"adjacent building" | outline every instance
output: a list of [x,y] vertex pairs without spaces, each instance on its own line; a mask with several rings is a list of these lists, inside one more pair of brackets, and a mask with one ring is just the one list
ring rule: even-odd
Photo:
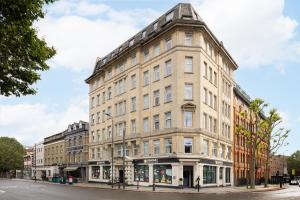
[[33,148],[31,147],[25,147],[25,155],[23,156],[24,162],[23,174],[23,178],[27,179],[31,179],[32,175],[32,171],[33,157]]
[[65,157],[65,131],[53,135],[45,138],[44,141],[44,163],[46,171],[46,177],[49,181],[50,180],[54,177],[59,176],[63,176],[63,172]]
[[[90,114],[89,149],[89,180],[95,182],[110,182],[112,173],[116,177],[122,179],[125,175],[127,184],[137,184],[138,179],[141,185],[174,186],[194,187],[199,176],[201,187],[233,185],[233,108],[233,73],[238,67],[223,45],[213,34],[191,5],[181,3],[174,7],[106,56],[102,58],[97,59],[93,73],[86,81],[89,85]],[[123,148],[126,154],[126,166],[124,171],[122,167]],[[112,170],[112,148],[114,156],[113,171]],[[125,146],[123,146],[122,138],[125,133]]]
[[[234,102],[233,106],[234,118],[234,133],[235,131],[234,138],[234,185],[245,185],[250,172],[250,163],[252,152],[251,147],[247,141],[247,138],[242,135],[236,134],[236,128],[241,125],[245,127],[249,130],[251,127],[250,116],[244,116],[240,113],[245,112],[250,113],[249,110],[251,99],[246,93],[239,85],[235,84],[234,89]],[[256,159],[256,166],[255,170],[256,176],[256,184],[262,182],[264,178],[266,162],[266,143],[262,142],[259,146],[257,150]],[[264,117],[263,114],[260,116]]]
[[287,159],[288,161],[289,156],[279,155],[273,155],[270,159],[270,169],[269,178],[271,179],[273,177],[275,178],[277,176],[288,176],[287,163]]
[[42,142],[38,142],[40,143],[36,143],[33,148],[33,164],[32,171],[33,177],[31,178],[35,178],[39,180],[44,180],[44,179],[46,176],[46,169],[44,166],[44,143]]
[[69,125],[67,131],[66,130],[64,134],[65,136],[65,153],[66,151],[65,160],[64,164],[65,162],[66,167],[64,168],[64,172],[67,174],[72,176],[76,178],[76,180],[81,182],[83,181],[87,181],[87,175],[88,169],[87,171],[88,155],[88,142],[89,134],[88,129],[89,131],[88,123],[83,121],[79,121],[79,123],[74,123]]

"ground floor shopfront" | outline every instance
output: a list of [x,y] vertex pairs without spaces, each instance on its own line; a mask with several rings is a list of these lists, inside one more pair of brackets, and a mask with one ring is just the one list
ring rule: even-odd
[[[232,164],[233,163],[207,159],[197,159],[175,158],[150,158],[146,159],[138,159],[130,161],[126,161],[124,172],[121,160],[116,160],[114,166],[114,182],[121,180],[122,182],[124,175],[127,184],[134,185],[150,186],[154,184],[157,186],[182,187],[188,188],[191,187],[196,187],[198,180],[201,187],[218,186],[227,186],[233,184],[233,171]],[[97,162],[89,162],[89,181],[107,183],[111,182],[111,163],[108,161],[101,161]]]

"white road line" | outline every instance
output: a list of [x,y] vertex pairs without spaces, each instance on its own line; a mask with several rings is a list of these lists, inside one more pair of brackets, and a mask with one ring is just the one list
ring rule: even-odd
[[0,193],[5,193],[7,191],[0,190]]

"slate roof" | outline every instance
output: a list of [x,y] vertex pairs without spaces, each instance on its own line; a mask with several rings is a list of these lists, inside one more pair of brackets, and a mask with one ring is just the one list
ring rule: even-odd
[[[186,24],[195,24],[204,25],[212,36],[231,59],[237,69],[237,65],[223,46],[222,42],[219,42],[217,39],[209,29],[202,19],[197,13],[190,3],[180,3],[175,6],[139,32],[107,55],[100,59],[97,59],[93,73],[86,81],[88,83],[91,78],[98,72],[102,70],[106,65],[108,63],[118,57],[122,54],[126,52],[128,49],[138,45],[139,44],[143,44],[147,41],[154,37],[161,32],[165,30],[173,24],[180,22]],[[157,22],[157,28],[158,29],[154,30],[154,26]],[[173,13],[173,15],[170,19],[170,13]],[[130,43],[133,39],[134,43]],[[169,17],[167,20],[167,15]],[[143,38],[143,33],[145,34]]]

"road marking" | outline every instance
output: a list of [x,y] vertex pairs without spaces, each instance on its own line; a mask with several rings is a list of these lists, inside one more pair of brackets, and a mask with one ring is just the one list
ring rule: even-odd
[[7,191],[0,190],[0,193],[5,193]]

